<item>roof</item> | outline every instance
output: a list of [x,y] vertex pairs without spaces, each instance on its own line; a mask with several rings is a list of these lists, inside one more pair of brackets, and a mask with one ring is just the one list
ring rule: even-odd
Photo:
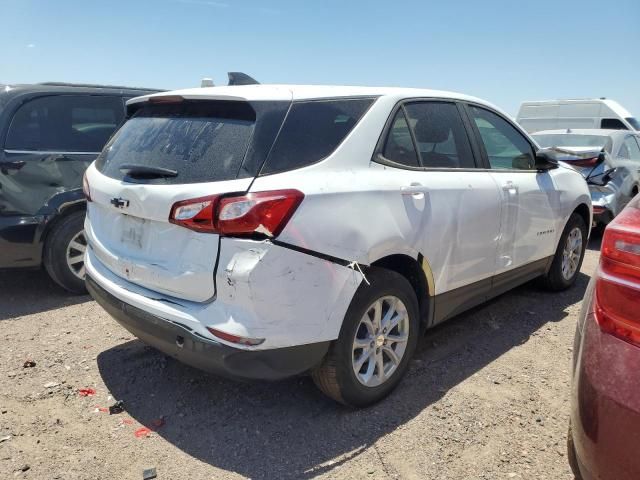
[[637,134],[637,132],[628,130],[600,129],[565,129],[555,129],[551,130],[537,131],[531,134],[534,137],[538,135],[559,134],[584,135],[614,136],[628,134]]
[[482,100],[474,97],[452,92],[425,89],[405,88],[346,86],[308,85],[275,85],[262,84],[258,85],[193,88],[159,93],[136,98],[129,101],[128,104],[146,101],[149,97],[166,96],[181,96],[187,99],[192,99],[256,101],[277,101],[306,100],[332,98],[340,97],[385,96],[397,97],[398,99],[416,97],[429,97],[446,98],[476,102],[497,108]]

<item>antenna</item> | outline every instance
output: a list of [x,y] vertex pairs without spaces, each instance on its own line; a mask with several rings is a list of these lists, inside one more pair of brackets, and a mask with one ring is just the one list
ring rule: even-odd
[[242,85],[256,85],[260,83],[253,78],[246,74],[242,72],[228,72],[228,76],[229,80],[228,84],[229,86]]

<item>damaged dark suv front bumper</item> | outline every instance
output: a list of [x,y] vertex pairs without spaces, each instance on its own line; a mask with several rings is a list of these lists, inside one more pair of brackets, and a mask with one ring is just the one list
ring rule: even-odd
[[226,345],[204,337],[185,326],[153,315],[120,300],[100,286],[94,279],[87,275],[86,280],[87,289],[93,298],[121,325],[145,343],[180,361],[193,367],[227,377],[250,380],[277,380],[306,372],[320,363],[328,350],[330,342],[322,342],[297,346],[264,350],[243,350]]

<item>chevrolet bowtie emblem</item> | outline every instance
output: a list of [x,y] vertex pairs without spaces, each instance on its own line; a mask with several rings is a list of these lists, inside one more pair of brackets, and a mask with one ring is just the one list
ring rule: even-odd
[[129,206],[129,200],[124,199],[120,198],[112,198],[110,202],[113,205],[117,208],[125,208]]

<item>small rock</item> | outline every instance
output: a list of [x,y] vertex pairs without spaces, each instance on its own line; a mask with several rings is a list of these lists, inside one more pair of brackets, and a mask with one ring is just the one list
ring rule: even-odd
[[143,480],[149,480],[157,478],[157,475],[156,468],[149,468],[144,470],[143,471]]
[[36,362],[32,360],[28,359],[30,360],[26,360],[23,365],[23,368],[32,368],[36,366]]
[[8,436],[0,437],[0,443],[2,443],[11,439],[12,438],[11,435],[6,435]]
[[49,382],[43,385],[45,386],[43,387],[48,388],[54,388],[60,385],[58,382]]
[[30,465],[26,464],[24,465],[20,468],[20,471],[25,472],[29,470],[30,469]]

